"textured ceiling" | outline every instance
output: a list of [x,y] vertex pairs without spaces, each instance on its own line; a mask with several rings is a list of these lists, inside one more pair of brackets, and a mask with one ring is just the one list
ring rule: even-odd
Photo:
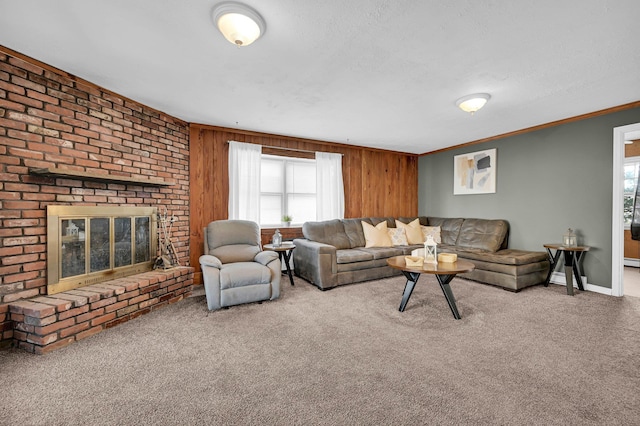
[[[640,100],[640,0],[445,1],[373,0],[245,0],[267,20],[266,35],[250,46],[238,48],[227,42],[212,24],[211,11],[220,0],[56,0],[0,0],[0,44],[186,121],[415,153],[423,153]],[[455,108],[455,99],[476,92],[489,92],[493,99],[473,117]]]

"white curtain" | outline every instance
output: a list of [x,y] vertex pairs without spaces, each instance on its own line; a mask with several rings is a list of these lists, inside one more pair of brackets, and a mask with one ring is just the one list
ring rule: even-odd
[[235,219],[248,220],[259,223],[260,217],[260,177],[261,147],[260,145],[229,141],[229,200],[228,213],[229,219]]
[[317,221],[333,219],[340,219],[344,218],[344,193],[342,169],[342,155],[338,154],[322,152],[316,152],[316,181],[317,189],[316,193],[317,203]]

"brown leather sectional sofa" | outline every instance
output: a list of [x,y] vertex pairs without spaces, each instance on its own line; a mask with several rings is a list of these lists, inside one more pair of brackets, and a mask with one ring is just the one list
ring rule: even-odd
[[[365,248],[365,239],[361,221],[374,225],[387,220],[387,227],[395,227],[395,217],[372,217],[304,223],[302,231],[305,238],[293,240],[296,247],[293,253],[295,274],[324,290],[341,285],[397,275],[401,272],[386,265],[386,258],[398,255],[407,255],[423,245]],[[458,257],[473,262],[476,268],[471,272],[460,276],[469,279],[498,286],[514,291],[544,282],[549,268],[546,252],[528,251],[508,248],[509,223],[504,220],[426,217],[419,216],[421,226],[440,226],[442,243],[438,245],[438,252],[455,253]],[[398,221],[408,223],[416,218],[402,218]]]

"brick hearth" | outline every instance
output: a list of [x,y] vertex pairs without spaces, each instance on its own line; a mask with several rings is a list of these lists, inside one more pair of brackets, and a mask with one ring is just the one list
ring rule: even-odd
[[[106,327],[140,314],[155,303],[167,303],[182,294],[155,296],[154,284],[122,282],[115,287],[125,288],[124,292],[110,294],[104,283],[80,291],[96,293],[89,295],[75,294],[47,296],[47,206],[56,205],[156,207],[178,218],[173,226],[172,241],[183,265],[189,261],[189,125],[185,122],[45,64],[40,63],[0,46],[0,349],[19,341],[21,347],[34,352],[42,352],[97,332],[99,326]],[[137,309],[130,303],[138,299]]]
[[33,353],[43,354],[65,346],[73,342],[80,340],[169,304],[179,301],[192,293],[194,267],[178,267],[165,271],[153,271],[93,285],[52,295],[19,300],[8,304],[8,319],[14,323],[13,335],[14,345]]

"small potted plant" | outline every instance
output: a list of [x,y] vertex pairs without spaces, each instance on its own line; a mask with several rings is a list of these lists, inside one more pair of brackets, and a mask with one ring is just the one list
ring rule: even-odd
[[285,223],[287,227],[289,227],[291,226],[291,222],[293,218],[292,216],[288,215],[284,215],[282,219],[284,223]]

